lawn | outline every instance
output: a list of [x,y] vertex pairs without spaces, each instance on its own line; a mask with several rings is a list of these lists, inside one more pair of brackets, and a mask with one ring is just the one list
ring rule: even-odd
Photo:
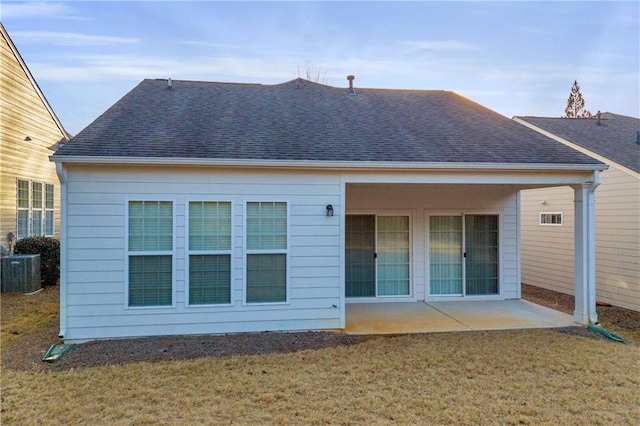
[[44,292],[33,296],[2,295],[2,424],[390,424],[640,424],[640,334],[637,329],[611,328],[628,339],[625,344],[595,337],[552,330],[526,330],[444,333],[372,337],[355,344],[294,352],[235,356],[211,356],[188,360],[147,362],[141,361],[91,367],[73,366],[63,369],[26,359],[21,367],[6,361],[23,353],[43,353],[56,337],[57,288],[47,288]]

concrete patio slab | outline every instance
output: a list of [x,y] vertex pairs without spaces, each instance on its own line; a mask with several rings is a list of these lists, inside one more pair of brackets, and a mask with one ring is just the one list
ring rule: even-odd
[[573,316],[523,300],[495,300],[493,301],[461,301],[423,302],[354,303],[346,304],[346,323],[345,332],[352,334],[390,334],[488,330],[535,328],[550,328],[576,325]]

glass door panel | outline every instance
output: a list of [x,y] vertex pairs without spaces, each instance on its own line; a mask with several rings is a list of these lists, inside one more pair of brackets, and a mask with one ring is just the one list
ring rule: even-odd
[[465,215],[465,248],[466,256],[465,260],[466,292],[467,295],[485,295],[498,294],[498,216],[494,215]]
[[430,216],[429,221],[429,244],[430,249],[429,256],[430,293],[433,295],[462,295],[463,291],[462,285],[463,281],[462,237],[463,233],[461,216]]
[[375,297],[375,215],[346,215],[346,249],[345,269],[346,279],[345,288],[346,297]]
[[410,294],[410,279],[409,274],[410,266],[410,257],[409,216],[379,216],[377,220],[377,291],[378,296],[405,296]]

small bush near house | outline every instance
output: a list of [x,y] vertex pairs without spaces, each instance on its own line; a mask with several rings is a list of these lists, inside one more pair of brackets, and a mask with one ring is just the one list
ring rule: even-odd
[[49,237],[29,237],[17,241],[14,250],[14,254],[40,254],[41,270],[41,280],[43,285],[56,285],[60,277],[60,243],[57,239]]

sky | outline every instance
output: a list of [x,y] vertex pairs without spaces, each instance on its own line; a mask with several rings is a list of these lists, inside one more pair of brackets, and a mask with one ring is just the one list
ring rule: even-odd
[[587,110],[593,113],[601,110],[640,118],[640,1],[573,2],[473,1],[350,2],[336,1],[313,2],[121,1],[16,2],[0,0],[0,19],[48,101],[68,133],[77,134],[145,78],[275,84],[306,76],[307,69],[320,74],[320,83],[347,88],[346,75],[355,75],[354,87],[453,91],[506,116],[562,116],[574,79],[579,82]]

